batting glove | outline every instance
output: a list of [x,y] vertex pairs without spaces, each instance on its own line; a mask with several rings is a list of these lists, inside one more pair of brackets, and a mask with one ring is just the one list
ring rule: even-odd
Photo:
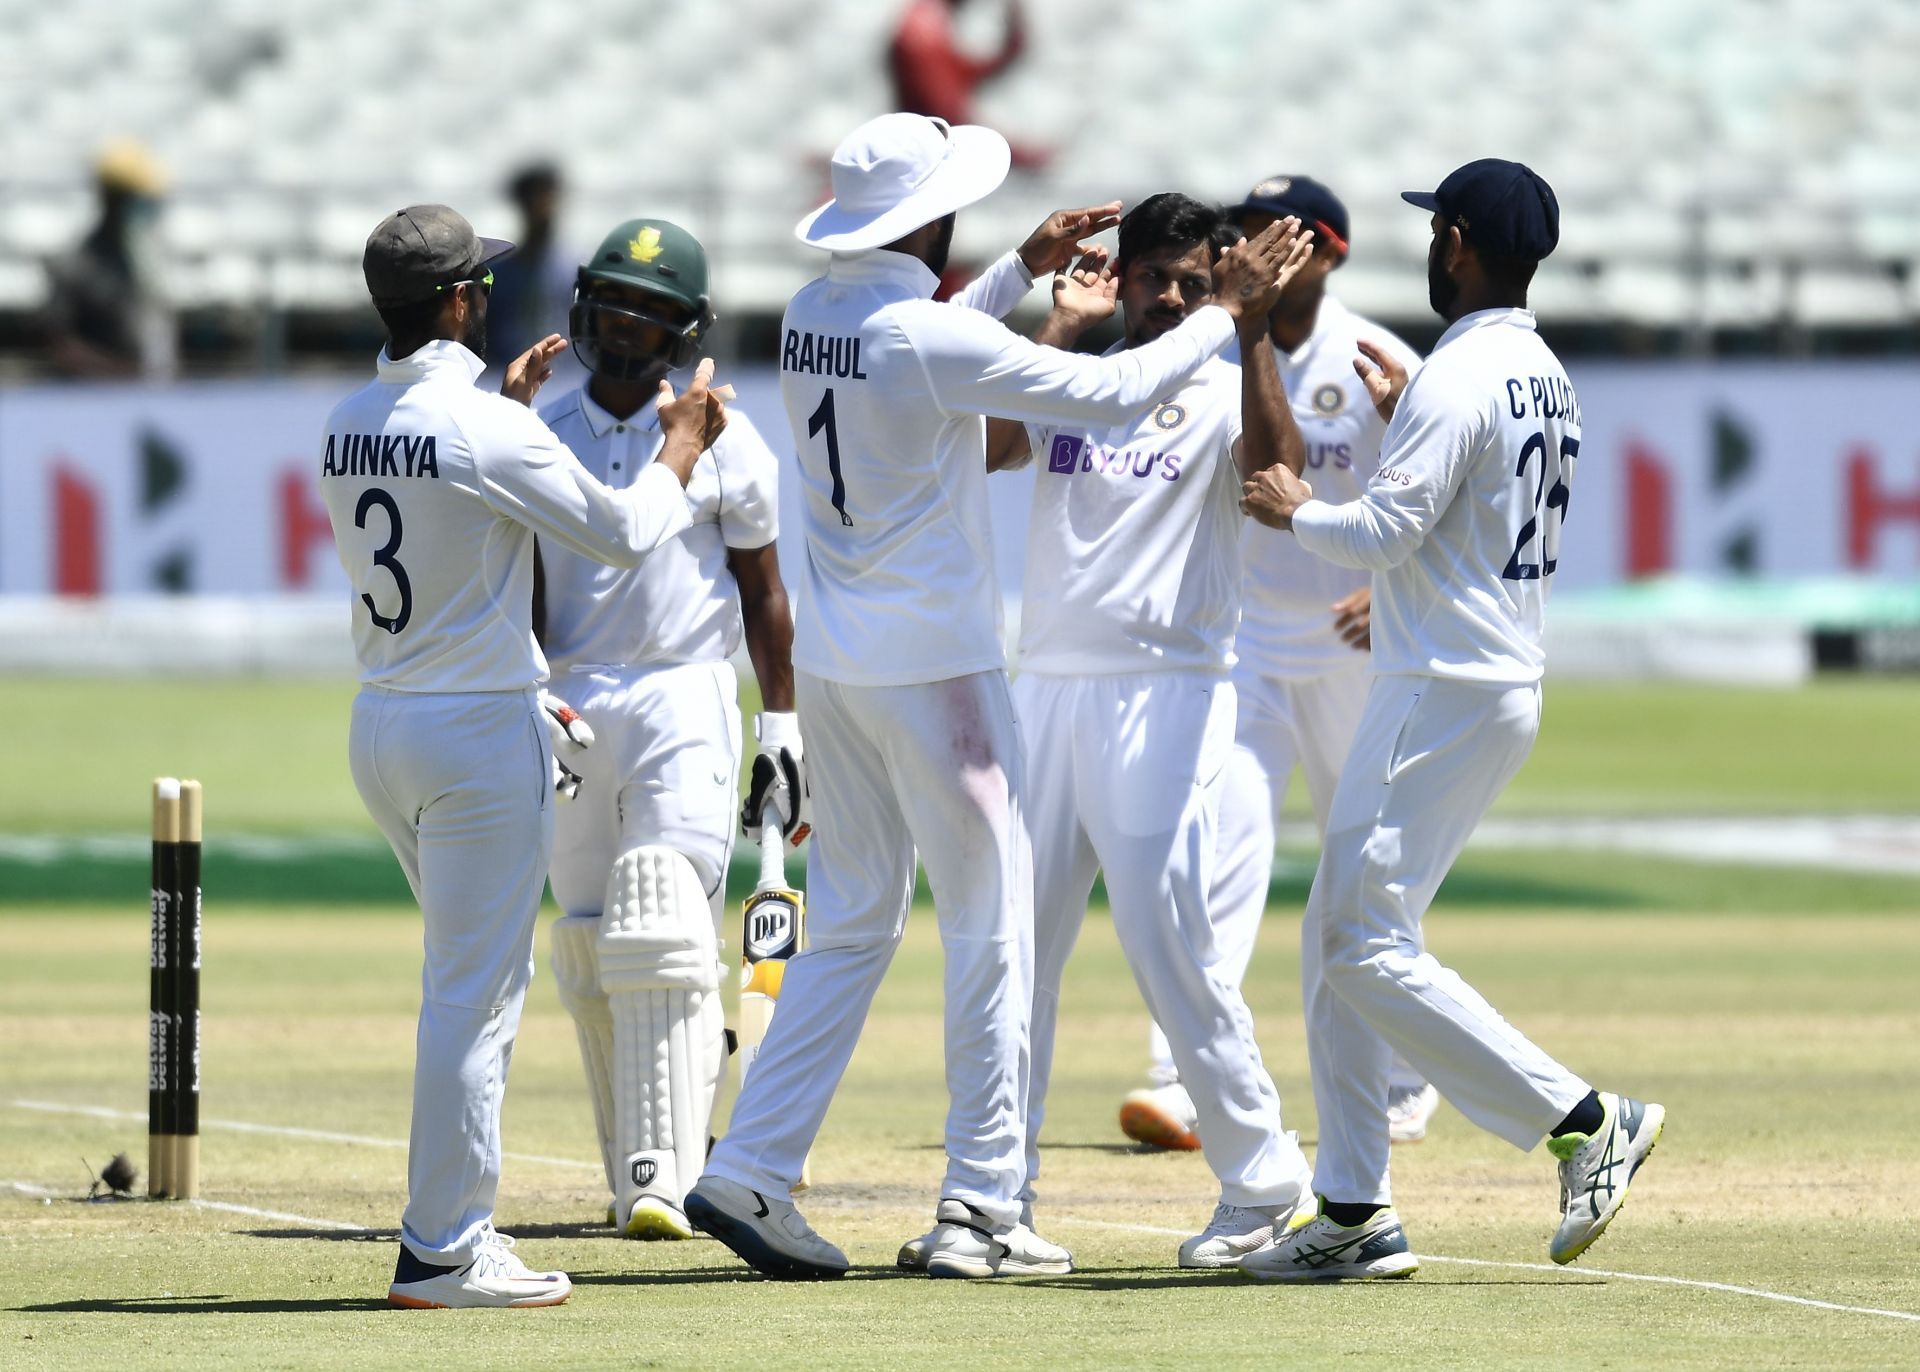
[[803,842],[810,832],[809,807],[810,793],[796,714],[789,712],[764,712],[756,716],[754,728],[760,747],[751,767],[747,797],[742,810],[743,831],[752,839],[759,840],[765,807],[771,794],[782,822],[784,835],[792,846]]
[[538,693],[537,702],[550,738],[555,794],[564,799],[574,799],[583,779],[569,764],[594,743],[593,731],[581,715],[561,699],[542,688]]

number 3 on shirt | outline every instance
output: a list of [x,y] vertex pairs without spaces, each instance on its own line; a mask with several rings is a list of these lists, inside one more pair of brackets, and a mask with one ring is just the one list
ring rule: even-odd
[[808,438],[813,438],[825,429],[829,471],[832,482],[831,503],[840,516],[843,526],[851,527],[853,523],[846,510],[846,487],[842,472],[834,412],[834,391],[827,387],[820,404],[808,419]]
[[384,616],[379,612],[371,595],[363,592],[361,598],[368,610],[373,623],[393,635],[400,633],[410,621],[412,599],[410,582],[403,566],[393,557],[402,540],[402,522],[397,504],[390,493],[380,488],[369,488],[363,492],[355,510],[354,522],[357,528],[366,529],[369,511],[377,505],[387,514],[389,533],[385,544],[375,551],[372,559],[375,566],[385,568],[393,578],[400,595],[400,606],[393,617]]
[[[1533,502],[1534,515],[1521,526],[1512,555],[1502,572],[1503,579],[1522,581],[1540,579],[1552,575],[1557,567],[1558,534],[1564,519],[1570,495],[1569,485],[1580,444],[1579,437],[1564,434],[1560,441],[1557,466],[1550,489],[1548,483],[1547,441],[1544,432],[1537,432],[1528,438],[1519,455],[1515,476],[1524,479],[1531,457],[1536,453],[1541,457]],[[1521,561],[1522,555],[1537,533],[1539,537],[1541,559],[1538,563]],[[1543,496],[1546,514],[1542,515]],[[1543,527],[1543,517],[1550,521]]]

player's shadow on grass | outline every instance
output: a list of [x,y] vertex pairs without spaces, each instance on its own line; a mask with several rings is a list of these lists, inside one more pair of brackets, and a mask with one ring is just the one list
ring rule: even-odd
[[[738,1282],[754,1282],[785,1286],[804,1286],[810,1284],[784,1281],[764,1275],[743,1265],[720,1266],[660,1271],[591,1272],[572,1271],[569,1275],[574,1286],[641,1286]],[[924,1275],[891,1266],[854,1266],[847,1274],[847,1279],[862,1281],[871,1280],[927,1280]]]
[[159,1315],[224,1313],[249,1314],[322,1313],[345,1311],[383,1310],[391,1308],[386,1300],[377,1298],[253,1299],[210,1295],[175,1297],[141,1297],[86,1299],[18,1306],[11,1309],[20,1313],[109,1313]]
[[[1261,1288],[1239,1272],[1229,1270],[1101,1269],[1081,1270],[1064,1277],[1024,1277],[1008,1279],[1008,1285],[1017,1288],[1039,1287],[1083,1291],[1141,1291],[1173,1288],[1198,1289],[1210,1287],[1245,1291]],[[1370,1285],[1429,1290],[1458,1287],[1509,1286],[1605,1286],[1605,1279],[1595,1277],[1577,1280],[1532,1281],[1522,1278],[1488,1278],[1375,1282]],[[1295,1288],[1327,1289],[1352,1283],[1295,1283]]]

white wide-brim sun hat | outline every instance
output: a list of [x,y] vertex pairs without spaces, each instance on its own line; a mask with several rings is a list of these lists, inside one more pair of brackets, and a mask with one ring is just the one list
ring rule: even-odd
[[1011,165],[1010,147],[1004,137],[990,128],[972,125],[951,126],[945,120],[909,113],[892,113],[876,117],[856,129],[836,147],[830,164],[834,198],[798,222],[794,235],[809,246],[832,251],[858,251],[881,247],[987,196],[1003,182]]

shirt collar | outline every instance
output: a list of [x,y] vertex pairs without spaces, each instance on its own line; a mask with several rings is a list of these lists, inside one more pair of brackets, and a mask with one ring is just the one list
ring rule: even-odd
[[855,253],[832,253],[826,275],[837,282],[860,283],[886,282],[907,288],[920,298],[933,299],[941,281],[923,261],[907,254],[883,249],[876,249]]
[[1307,338],[1293,352],[1283,352],[1275,343],[1274,350],[1281,363],[1289,367],[1299,367],[1311,357],[1325,339],[1332,335],[1348,313],[1345,306],[1330,293],[1323,295],[1317,311],[1314,326]]
[[658,425],[658,407],[646,402],[631,417],[622,420],[590,397],[587,385],[583,384],[576,393],[579,410],[593,438],[600,439],[621,423],[640,432],[652,432]]
[[1478,328],[1507,325],[1532,331],[1537,329],[1536,315],[1530,309],[1502,307],[1472,312],[1455,321],[1441,336],[1434,348],[1435,352],[1465,333]]
[[404,384],[420,381],[437,374],[461,374],[468,384],[475,382],[485,370],[486,364],[479,356],[459,342],[449,339],[433,339],[398,361],[389,358],[384,346],[377,360],[377,376],[380,381]]

